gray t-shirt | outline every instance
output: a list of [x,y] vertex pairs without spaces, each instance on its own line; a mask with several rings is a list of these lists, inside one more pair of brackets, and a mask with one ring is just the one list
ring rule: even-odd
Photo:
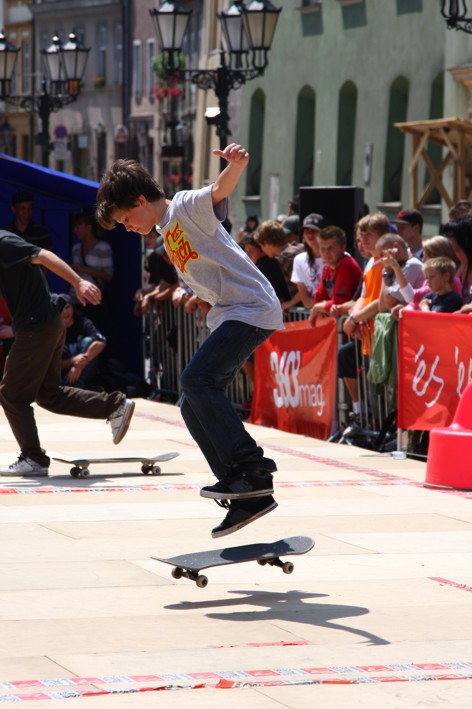
[[223,321],[236,320],[267,330],[283,329],[283,318],[279,301],[272,286],[220,223],[226,216],[227,204],[226,199],[215,207],[211,200],[211,185],[201,189],[178,192],[173,198],[158,226],[163,234],[166,251],[178,273],[195,294],[212,306],[207,316],[208,326],[214,331]]

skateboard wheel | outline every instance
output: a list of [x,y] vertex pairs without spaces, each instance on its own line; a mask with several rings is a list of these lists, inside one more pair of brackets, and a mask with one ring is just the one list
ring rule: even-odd
[[178,579],[182,578],[183,574],[183,570],[179,567],[175,567],[174,569],[173,567],[171,574],[173,578]]
[[81,468],[75,466],[70,469],[70,475],[75,478],[79,477],[81,472]]
[[143,464],[141,468],[142,473],[146,475],[152,470],[152,466],[147,464]]
[[259,565],[264,566],[268,563],[267,562],[265,559],[258,559],[257,562]]
[[152,466],[152,475],[160,475],[161,473],[161,467],[156,465],[154,466]]
[[204,575],[199,575],[196,580],[196,585],[201,588],[205,588],[208,584],[208,578]]
[[80,471],[79,476],[81,478],[87,478],[90,476],[90,472],[88,468],[85,468]]
[[287,574],[291,574],[294,570],[294,564],[291,562],[284,562],[282,568],[283,572]]

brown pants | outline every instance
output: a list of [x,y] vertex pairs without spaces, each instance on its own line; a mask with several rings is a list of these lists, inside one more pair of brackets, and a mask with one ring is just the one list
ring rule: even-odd
[[42,407],[55,413],[86,418],[107,419],[125,398],[123,392],[97,393],[72,387],[61,386],[61,361],[66,329],[62,319],[59,315],[52,322],[39,330],[18,332],[6,361],[3,379],[0,384],[0,402],[23,455],[40,460],[44,459],[45,454],[41,449],[32,403],[35,402]]

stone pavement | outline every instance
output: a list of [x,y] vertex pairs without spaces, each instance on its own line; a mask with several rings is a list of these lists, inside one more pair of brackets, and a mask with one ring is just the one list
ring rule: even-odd
[[[212,541],[210,531],[225,511],[197,494],[199,487],[211,480],[204,460],[183,425],[177,407],[139,400],[129,433],[120,446],[114,446],[106,423],[58,416],[36,409],[42,441],[49,454],[67,457],[154,454],[176,450],[181,456],[162,465],[162,476],[142,476],[137,464],[94,466],[89,479],[73,479],[65,464],[53,462],[49,478],[0,477],[0,703],[37,707],[97,709],[212,707],[263,709],[299,709],[452,707],[470,709],[472,702],[472,494],[424,489],[425,464],[258,427],[249,427],[256,440],[277,460],[276,495],[279,506],[274,512],[233,535]],[[209,585],[202,590],[186,579],[173,580],[170,567],[150,558],[274,539],[296,534],[313,536],[317,544],[307,555],[291,558],[296,566],[292,575],[253,563],[208,569]],[[4,416],[0,417],[1,465],[9,464],[18,453]]]

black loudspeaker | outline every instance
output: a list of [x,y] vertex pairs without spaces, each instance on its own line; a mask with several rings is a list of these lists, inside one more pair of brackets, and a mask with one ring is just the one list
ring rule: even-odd
[[300,228],[302,225],[304,217],[311,213],[321,214],[326,220],[328,224],[337,226],[345,230],[347,241],[347,251],[353,255],[353,249],[354,227],[358,220],[365,214],[364,195],[364,188],[352,187],[341,187],[337,186],[329,187],[322,186],[318,187],[300,187]]

